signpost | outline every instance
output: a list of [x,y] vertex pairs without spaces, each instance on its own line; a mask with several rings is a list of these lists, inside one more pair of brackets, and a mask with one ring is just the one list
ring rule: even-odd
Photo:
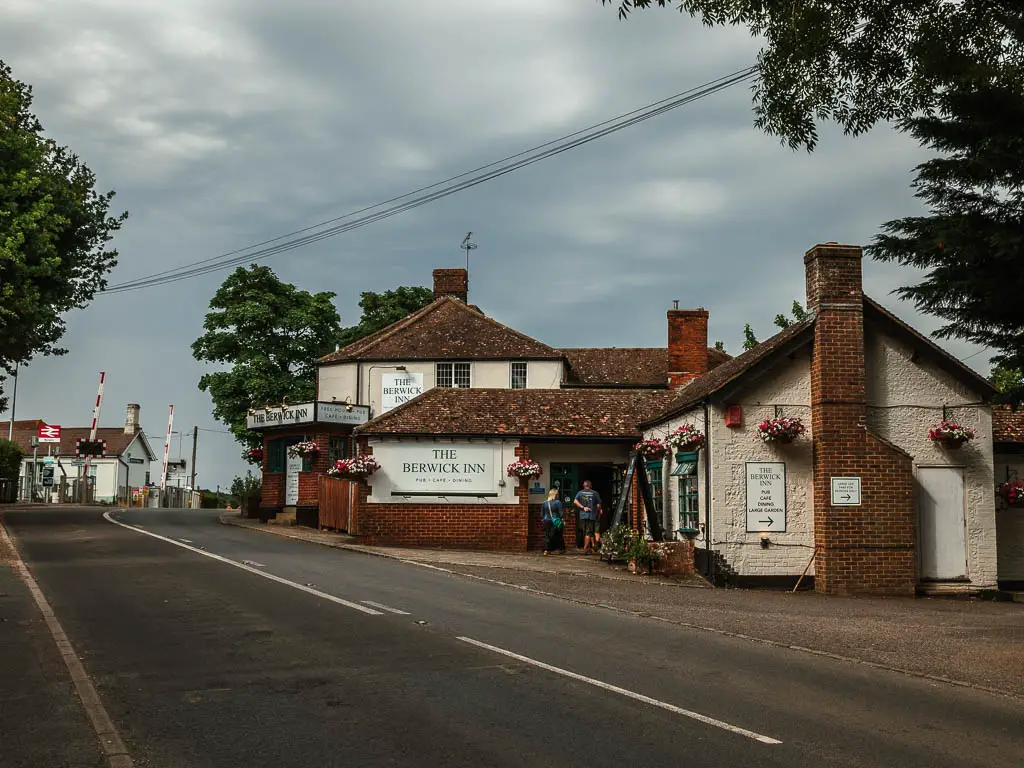
[[303,464],[303,456],[294,456],[288,453],[286,461],[285,494],[285,506],[294,506],[298,504],[299,496],[299,479]]
[[786,532],[786,468],[784,462],[749,462],[745,464],[746,474],[746,532]]
[[384,413],[422,394],[423,390],[423,373],[386,373],[381,376],[381,399],[380,413]]
[[861,477],[831,477],[831,502],[832,506],[861,506]]
[[61,439],[61,426],[57,425],[53,425],[39,424],[37,430],[38,443],[60,443]]

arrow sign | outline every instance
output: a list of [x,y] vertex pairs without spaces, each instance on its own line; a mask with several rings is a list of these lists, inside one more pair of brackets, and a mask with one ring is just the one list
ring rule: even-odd
[[862,504],[861,493],[861,477],[831,477],[831,502],[832,506],[859,506]]
[[761,523],[765,523],[770,526],[774,524],[774,520],[769,516],[767,520],[760,520],[757,522]]

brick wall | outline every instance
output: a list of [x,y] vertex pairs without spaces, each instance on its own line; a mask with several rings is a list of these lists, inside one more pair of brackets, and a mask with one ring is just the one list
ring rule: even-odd
[[[515,490],[519,504],[433,504],[401,503],[385,504],[368,502],[369,486],[361,482],[359,493],[358,522],[355,528],[362,544],[526,551],[529,545],[531,516],[527,480],[521,480]],[[522,444],[513,451],[518,458],[529,458],[529,447]],[[360,440],[360,452],[372,452],[365,439]]]
[[[817,313],[811,364],[814,536],[817,553],[815,559],[815,590],[832,594],[913,594],[915,583],[916,518],[911,457],[867,431],[866,422],[864,339],[860,248],[829,244],[815,247],[805,255],[808,306]],[[862,506],[834,508],[831,504],[831,478],[835,476],[862,477]]]
[[687,310],[672,309],[667,311],[668,329],[668,355],[669,387],[678,387],[707,372],[708,368],[708,312],[702,308]]
[[468,300],[468,273],[466,269],[456,268],[458,269],[433,269],[433,291],[435,299],[445,296],[452,296],[464,302]]
[[319,475],[324,474],[330,465],[329,454],[330,437],[347,437],[346,433],[326,429],[320,424],[285,430],[275,430],[264,435],[264,459],[262,470],[261,508],[275,510],[280,510],[285,504],[285,472],[271,473],[267,471],[267,463],[269,456],[268,442],[279,438],[298,437],[307,437],[317,443],[320,452],[310,461],[310,472],[300,472],[298,507],[313,509],[317,508],[319,503]]

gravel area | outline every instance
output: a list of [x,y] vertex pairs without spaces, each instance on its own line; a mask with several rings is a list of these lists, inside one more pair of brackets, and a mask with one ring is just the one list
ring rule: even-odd
[[496,580],[594,604],[603,604],[705,629],[745,635],[762,640],[799,647],[1004,692],[1024,699],[1024,604],[948,598],[887,599],[826,597],[810,592],[791,593],[761,590],[679,589],[653,582],[601,579],[518,570],[447,565],[455,573]]

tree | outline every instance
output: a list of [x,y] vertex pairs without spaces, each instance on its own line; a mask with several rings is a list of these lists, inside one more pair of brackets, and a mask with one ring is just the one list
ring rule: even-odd
[[[780,313],[775,316],[774,323],[780,330],[784,330],[794,323],[802,322],[808,318],[809,314],[799,301],[794,299],[791,309],[792,319],[791,319]],[[751,325],[747,323],[744,328],[744,338],[743,347],[744,351],[750,350],[760,343]],[[724,351],[724,344],[721,349]]]
[[6,439],[0,439],[0,478],[11,479],[16,480],[19,476],[24,456],[23,450],[14,442]]
[[633,10],[674,7],[710,26],[747,26],[753,35],[766,40],[758,58],[759,76],[754,92],[756,126],[793,147],[813,149],[818,140],[817,121],[836,121],[850,136],[863,134],[880,121],[897,121],[934,109],[947,85],[948,66],[976,65],[1012,77],[1024,54],[1024,2],[1009,0],[774,0],[602,0],[602,5],[617,5],[622,19]]
[[[994,386],[1002,393],[1009,396],[1007,399],[1013,400],[1013,393],[1024,388],[1024,370],[1007,368],[1003,365],[997,364],[992,370],[989,379]],[[1020,398],[1016,398],[1016,402],[1021,403]]]
[[[1024,118],[1024,65],[1017,79],[999,79],[998,74],[982,68],[951,79],[935,114],[923,114],[901,121],[901,127],[939,155],[918,166],[914,188],[928,208],[927,214],[889,221],[867,250],[874,258],[924,270],[924,277],[918,284],[898,288],[898,295],[913,302],[917,308],[947,321],[935,334],[941,338],[960,338],[992,348],[997,353],[992,361],[1005,371],[1024,371],[1024,314],[1020,298],[1024,293],[1024,139],[1019,128]],[[1003,376],[1004,398],[1015,403],[1024,400],[1024,387]]]
[[344,346],[384,328],[429,304],[434,300],[433,292],[425,287],[415,286],[411,287],[401,286],[383,293],[362,292],[359,304],[362,310],[362,316],[358,324],[344,329],[341,333],[339,343]]
[[[114,192],[96,193],[96,177],[70,150],[45,137],[39,119],[31,112],[32,92],[29,86],[13,78],[11,69],[0,60],[0,368],[13,375],[15,364],[27,362],[33,355],[58,355],[66,352],[57,345],[67,329],[62,315],[71,309],[84,307],[106,284],[105,275],[116,265],[117,252],[106,247],[128,214],[107,215]],[[0,410],[6,408],[6,397],[0,397]]]
[[293,403],[312,400],[315,393],[315,364],[320,357],[333,349],[340,332],[340,318],[333,304],[334,293],[324,292],[312,294],[280,281],[270,267],[253,265],[236,269],[224,282],[211,300],[204,324],[205,333],[192,344],[193,355],[196,360],[232,366],[227,370],[206,374],[199,380],[199,388],[211,394],[214,416],[226,424],[239,442],[249,450],[262,444],[260,434],[246,429],[246,418],[250,408],[281,404],[286,399]]

